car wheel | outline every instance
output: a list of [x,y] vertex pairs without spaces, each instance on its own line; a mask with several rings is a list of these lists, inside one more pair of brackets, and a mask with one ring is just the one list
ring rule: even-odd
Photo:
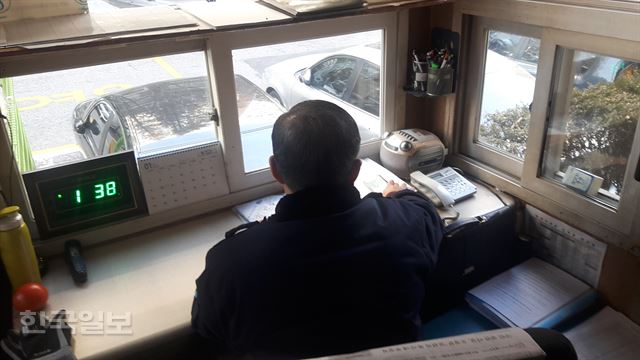
[[269,95],[279,102],[283,107],[284,105],[277,91],[271,88],[270,88],[266,91],[268,95]]

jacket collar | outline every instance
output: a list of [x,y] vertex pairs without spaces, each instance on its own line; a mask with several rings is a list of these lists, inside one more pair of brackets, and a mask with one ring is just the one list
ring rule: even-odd
[[304,219],[324,216],[345,211],[353,207],[359,203],[360,197],[358,190],[351,185],[335,185],[331,186],[321,186],[304,189],[283,197],[277,204],[274,219],[279,222],[284,221]]

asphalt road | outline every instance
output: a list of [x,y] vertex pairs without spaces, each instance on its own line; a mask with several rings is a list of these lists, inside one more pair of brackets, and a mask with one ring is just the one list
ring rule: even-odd
[[[83,158],[73,132],[71,117],[75,106],[83,101],[112,92],[153,82],[172,79],[206,75],[205,57],[203,52],[197,52],[130,61],[23,76],[14,78],[15,96],[36,163],[40,167]],[[293,57],[322,52],[332,52],[342,48],[373,42],[379,39],[379,35],[371,32],[351,35],[338,40],[329,38],[282,44],[265,47],[236,50],[233,54],[235,72],[240,74],[264,89],[261,74],[265,68],[280,61]],[[113,11],[119,9],[111,4],[130,0],[110,0],[109,4],[98,0],[90,0],[90,11]],[[124,3],[123,8],[131,5]]]

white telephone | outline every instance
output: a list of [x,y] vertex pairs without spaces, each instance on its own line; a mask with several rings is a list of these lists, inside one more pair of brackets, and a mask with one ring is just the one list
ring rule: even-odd
[[443,207],[447,207],[462,199],[466,198],[476,193],[477,189],[475,186],[451,168],[447,167],[433,172],[426,175],[419,171],[415,171],[410,174],[411,183],[419,191],[432,200],[436,206]]

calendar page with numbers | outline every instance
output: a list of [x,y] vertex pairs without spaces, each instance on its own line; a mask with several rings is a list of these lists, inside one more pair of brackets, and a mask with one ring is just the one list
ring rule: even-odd
[[138,166],[150,215],[156,213],[176,208],[185,205],[218,197],[230,193],[225,173],[220,143],[212,143],[177,151],[138,158]]

